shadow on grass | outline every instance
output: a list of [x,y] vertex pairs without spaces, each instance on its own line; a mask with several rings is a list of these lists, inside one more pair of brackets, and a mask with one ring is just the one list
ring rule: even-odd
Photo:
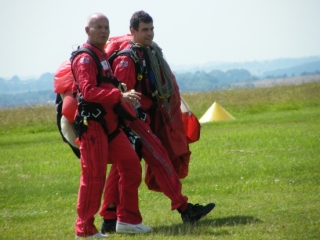
[[252,224],[261,223],[262,221],[254,217],[250,216],[232,216],[228,217],[215,219],[211,219],[213,220],[207,219],[202,220],[197,224],[204,222],[209,222],[213,223],[214,226],[219,227],[224,226],[243,225]]
[[217,229],[220,227],[230,227],[240,225],[250,225],[260,223],[263,221],[251,216],[231,216],[229,217],[220,218],[212,219],[203,219],[198,222],[194,224],[185,224],[181,223],[177,224],[174,224],[170,226],[165,226],[153,227],[153,233],[163,234],[171,236],[182,235],[213,235],[217,236],[220,235],[230,235],[229,231],[225,229]]

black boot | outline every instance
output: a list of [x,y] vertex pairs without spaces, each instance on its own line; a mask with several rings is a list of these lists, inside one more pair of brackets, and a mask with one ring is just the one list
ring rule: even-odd
[[111,220],[104,219],[104,220],[101,227],[101,233],[103,234],[108,233],[112,233],[116,232],[116,225],[117,219],[109,219]]
[[188,203],[188,205],[187,209],[183,212],[181,212],[181,216],[183,223],[194,223],[196,222],[208,214],[215,206],[215,204],[214,203],[210,203],[204,206],[197,204],[194,205],[190,203]]

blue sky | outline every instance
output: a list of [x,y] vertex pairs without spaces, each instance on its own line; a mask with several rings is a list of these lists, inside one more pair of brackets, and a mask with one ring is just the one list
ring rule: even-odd
[[163,49],[165,57],[172,66],[179,65],[199,65],[211,62],[236,62],[269,60],[279,58],[290,58],[320,55],[320,0],[170,0],[137,0],[133,1],[123,0],[22,0],[1,0],[0,9],[1,42],[0,49],[0,77],[7,78],[17,75],[22,78],[36,77],[46,72],[54,73],[61,63],[68,58],[74,47],[86,41],[86,35],[84,30],[87,16],[95,12],[102,12],[110,19],[111,37],[128,33],[129,20],[133,12],[140,10],[145,10],[153,17],[155,29],[155,40]]

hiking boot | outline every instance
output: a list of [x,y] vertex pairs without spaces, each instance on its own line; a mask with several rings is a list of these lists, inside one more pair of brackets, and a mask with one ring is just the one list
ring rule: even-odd
[[182,211],[181,216],[183,223],[194,223],[196,222],[208,214],[215,206],[215,204],[214,203],[210,203],[205,206],[204,206],[197,204],[194,205],[190,203],[188,203],[188,205],[187,209],[183,212]]
[[116,232],[116,226],[117,220],[115,219],[104,219],[103,223],[102,221],[101,232],[103,234],[108,233],[112,233]]
[[151,227],[149,226],[145,226],[141,224],[133,224],[125,223],[117,221],[116,226],[116,232],[119,233],[146,233],[151,231]]
[[79,236],[75,236],[76,239],[81,238],[107,238],[108,236],[109,235],[105,235],[100,233],[96,233],[96,234],[90,236],[84,237]]

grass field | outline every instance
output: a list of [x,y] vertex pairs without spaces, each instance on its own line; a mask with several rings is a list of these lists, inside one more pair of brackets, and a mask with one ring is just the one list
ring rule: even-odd
[[[140,198],[140,208],[144,219],[143,223],[153,227],[152,233],[143,235],[130,235],[110,234],[109,239],[279,239],[320,239],[320,83],[258,89],[226,90],[224,91],[187,94],[182,95],[199,119],[215,100],[237,119],[233,121],[215,122],[202,124],[200,141],[190,145],[192,152],[189,175],[183,182],[183,192],[192,203],[207,203],[212,201],[216,203],[216,208],[206,217],[194,225],[182,225],[179,213],[170,210],[170,201],[162,194],[149,191],[143,182],[139,190]],[[63,143],[55,125],[55,109],[51,106],[40,106],[36,107],[0,110],[0,239],[74,239],[74,223],[76,216],[76,203],[80,169],[79,162],[67,145]],[[102,219],[96,215],[96,226],[100,228]]]

